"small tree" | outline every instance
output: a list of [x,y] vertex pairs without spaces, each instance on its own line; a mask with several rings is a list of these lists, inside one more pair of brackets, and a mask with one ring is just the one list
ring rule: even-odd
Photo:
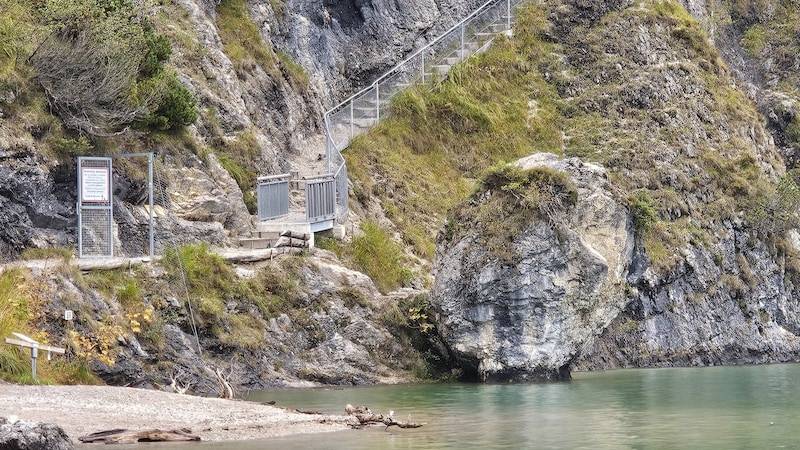
[[173,128],[191,123],[197,118],[196,103],[187,89],[178,83],[174,73],[164,73],[162,63],[172,54],[169,39],[155,34],[150,24],[146,5],[134,4],[129,0],[117,0],[113,2],[97,2],[90,0],[46,0],[42,12],[42,23],[50,32],[28,60],[36,72],[37,79],[46,92],[52,106],[67,126],[92,135],[105,135],[115,133],[131,123],[153,125],[160,129]]

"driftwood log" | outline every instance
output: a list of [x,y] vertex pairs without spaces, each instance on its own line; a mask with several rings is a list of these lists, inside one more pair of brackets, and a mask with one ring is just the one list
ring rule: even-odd
[[201,441],[200,437],[195,435],[190,434],[191,430],[184,428],[183,429],[169,430],[152,429],[148,430],[136,431],[124,429],[116,429],[98,432],[77,438],[82,442],[87,443],[124,444],[143,442],[187,441]]
[[394,419],[394,411],[392,411],[387,415],[376,414],[370,411],[368,407],[363,406],[355,407],[349,404],[344,408],[347,415],[355,417],[359,423],[351,426],[354,428],[362,428],[369,425],[383,424],[387,429],[391,426],[397,426],[400,428],[418,428],[423,426],[425,424],[411,422],[410,420],[407,422],[400,422]]

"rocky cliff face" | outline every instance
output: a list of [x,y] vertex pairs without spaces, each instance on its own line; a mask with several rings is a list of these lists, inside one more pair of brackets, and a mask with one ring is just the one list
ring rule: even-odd
[[[181,141],[140,142],[135,135],[123,135],[102,144],[112,153],[151,151],[157,155],[157,182],[161,187],[155,200],[169,216],[157,222],[158,251],[173,243],[208,241],[225,246],[235,242],[230,238],[249,233],[252,219],[245,206],[242,190],[214,157],[206,158],[203,154],[234,154],[258,175],[281,173],[303,164],[305,153],[325,154],[321,128],[323,111],[360,88],[473,9],[480,2],[447,0],[422,2],[362,1],[336,2],[311,1],[271,2],[242,2],[249,18],[255,25],[272,66],[265,66],[266,62],[229,55],[216,19],[221,2],[184,0],[158,8],[155,22],[157,29],[171,38],[174,53],[169,61],[178,71],[179,77],[199,101],[200,117]],[[6,226],[0,240],[3,254],[12,256],[29,247],[74,246],[77,239],[75,206],[77,198],[76,176],[73,157],[63,160],[43,151],[55,118],[35,118],[25,111],[30,100],[5,89],[0,100],[7,121],[0,122],[0,147],[4,186],[0,186],[0,198],[9,214],[4,215]],[[116,228],[117,251],[135,256],[141,254],[140,238],[135,230],[144,224],[145,217],[134,210],[144,203],[146,183],[129,170],[118,170],[117,185],[121,227]],[[304,72],[310,81],[304,86],[290,70]],[[86,147],[81,155],[97,153]],[[144,162],[136,161],[140,171]]]
[[494,256],[484,243],[480,225],[456,240],[441,242],[436,260],[436,281],[431,294],[431,303],[436,312],[440,333],[467,370],[485,381],[555,380],[569,378],[569,365],[584,346],[616,317],[625,304],[625,279],[633,250],[632,225],[625,205],[615,198],[604,169],[594,164],[585,164],[576,158],[563,160],[552,154],[538,154],[516,162],[525,170],[542,167],[567,173],[578,188],[578,201],[557,225],[539,219],[513,234],[508,245],[514,254],[510,261]]
[[[232,159],[256,176],[284,172],[301,164],[307,153],[325,153],[321,127],[323,111],[367,83],[476,7],[479,1],[433,0],[423,2],[385,1],[226,1],[181,0],[153,7],[155,31],[170,37],[173,51],[169,63],[198,101],[199,119],[182,133],[153,135],[138,131],[90,141],[70,137],[44,107],[46,99],[33,92],[0,88],[0,204],[0,254],[7,263],[29,248],[75,247],[77,239],[75,155],[155,152],[155,250],[158,255],[185,244],[206,243],[218,247],[236,246],[236,237],[250,232],[253,218],[245,203],[248,186],[239,186],[227,169]],[[300,299],[306,306],[304,314],[273,314],[268,318],[252,305],[229,300],[220,316],[222,328],[201,330],[201,358],[193,334],[188,303],[165,293],[172,289],[157,266],[138,275],[142,282],[154,283],[136,307],[154,311],[159,335],[145,338],[130,329],[127,313],[114,297],[89,290],[75,273],[34,272],[49,295],[43,307],[52,319],[68,308],[78,311],[75,330],[86,339],[110,339],[115,362],[96,360],[91,368],[109,383],[132,383],[207,393],[218,393],[218,377],[211,368],[219,368],[235,389],[302,383],[358,384],[397,380],[397,373],[409,373],[414,363],[413,352],[388,330],[383,318],[395,298],[383,298],[364,276],[338,267],[335,261],[323,258],[293,275],[291,282],[302,285]],[[147,250],[145,159],[114,159],[115,255],[140,256]],[[244,14],[237,26],[252,22],[261,43],[249,42],[265,52],[261,59],[236,52],[220,21],[238,4]],[[261,344],[255,349],[230,337],[241,323],[227,321],[230,317],[251,313],[250,326]],[[49,331],[55,343],[67,339],[61,322],[42,319],[41,327]],[[240,268],[241,277],[251,276],[260,269]],[[164,369],[163,360],[177,363]]]
[[[585,148],[585,129],[569,127],[577,114],[566,116],[564,156],[579,155],[583,161],[598,161],[607,171],[615,200],[602,208],[609,216],[584,215],[592,201],[586,197],[564,221],[532,220],[512,233],[507,247],[517,255],[506,263],[485,257],[491,248],[475,234],[451,241],[445,227],[437,247],[436,282],[431,296],[444,337],[463,364],[488,379],[554,378],[567,376],[569,369],[586,370],[620,367],[754,363],[798,360],[797,285],[797,243],[794,230],[765,232],[752,213],[762,207],[786,169],[781,153],[792,168],[793,144],[785,139],[786,122],[792,123],[792,95],[771,90],[765,79],[788,79],[770,70],[745,69],[752,60],[739,45],[742,33],[719,18],[701,1],[686,5],[712,33],[732,71],[724,64],[690,15],[670,2],[594,4],[565,1],[543,5],[542,16],[547,18],[546,36],[562,53],[557,63],[533,62],[557,88],[562,101],[595,115],[594,134]],[[604,252],[596,250],[597,237],[583,234],[598,227],[605,236],[617,236]],[[652,208],[652,222],[631,230],[624,225],[641,220],[642,210]],[[754,102],[726,102],[744,96],[733,86],[743,86]],[[723,166],[751,160],[753,172],[741,165],[728,172]],[[755,105],[766,117],[769,134]],[[465,220],[480,220],[476,212]],[[581,310],[581,301],[594,307]],[[606,267],[598,261],[617,261]],[[602,286],[620,287],[603,291]]]

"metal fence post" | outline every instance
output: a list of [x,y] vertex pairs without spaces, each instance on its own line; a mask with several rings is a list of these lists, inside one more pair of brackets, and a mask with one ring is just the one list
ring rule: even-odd
[[154,248],[154,218],[153,181],[153,154],[151,151],[148,155],[148,180],[149,214],[149,255],[152,259],[155,255]]
[[379,90],[380,83],[376,83],[375,85],[376,97],[376,126],[380,121],[380,88]]
[[507,26],[506,31],[510,31],[511,29],[511,0],[507,0]]
[[421,58],[421,79],[423,85],[425,82],[425,57],[424,52],[420,54]]
[[464,23],[462,23],[460,29],[460,60],[462,63],[465,59],[465,49],[464,28]]
[[350,135],[348,140],[351,140],[354,136],[354,101],[351,101],[349,106],[350,114]]

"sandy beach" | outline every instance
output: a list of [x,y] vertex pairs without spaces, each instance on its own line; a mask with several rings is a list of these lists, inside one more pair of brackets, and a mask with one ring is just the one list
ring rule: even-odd
[[15,417],[24,421],[50,422],[60,425],[76,444],[80,442],[77,438],[91,433],[118,428],[133,430],[159,429],[166,430],[189,428],[193,434],[200,436],[203,441],[228,441],[265,438],[292,434],[329,432],[347,429],[348,417],[298,413],[286,409],[255,402],[200,397],[134,388],[103,386],[22,386],[0,383],[0,417]]

